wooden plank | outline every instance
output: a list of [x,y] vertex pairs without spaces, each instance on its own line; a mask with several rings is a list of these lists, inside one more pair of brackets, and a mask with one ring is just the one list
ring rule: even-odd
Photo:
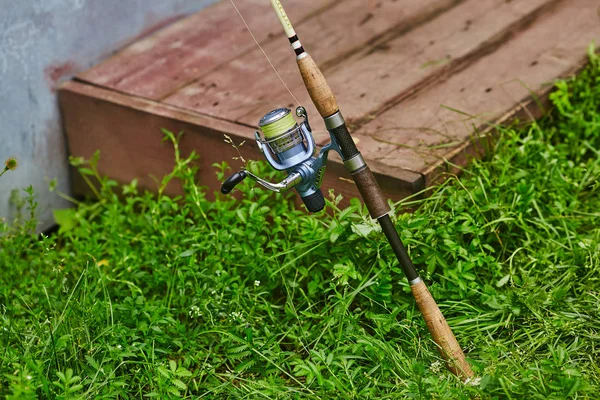
[[[331,84],[339,88],[338,97],[346,99],[343,106],[347,120],[356,125],[362,124],[396,104],[411,94],[436,83],[457,71],[467,68],[475,60],[487,54],[491,53],[514,35],[530,26],[542,15],[552,9],[560,0],[473,0],[464,3],[433,20],[403,37],[395,38],[384,38],[373,45],[378,51],[371,50],[356,54],[353,58],[329,73]],[[363,82],[372,82],[371,90],[365,90]]]
[[[517,32],[524,29],[555,4],[559,0],[522,0],[507,2],[503,0],[469,0],[441,14],[422,25],[400,36],[385,35],[336,66],[332,65],[325,73],[346,118],[353,125],[362,124],[400,101],[411,93],[433,84],[439,79],[466,67],[479,57],[492,51]],[[247,124],[258,120],[265,107],[245,116],[237,121]],[[300,81],[298,88],[300,103],[310,103]],[[272,98],[269,105],[282,104],[289,98],[284,95]]]
[[[554,85],[545,85],[536,93],[535,98],[531,96],[491,123],[487,123],[482,126],[459,146],[453,146],[443,157],[443,161],[431,163],[423,171],[423,183],[429,185],[435,185],[447,178],[448,174],[459,174],[461,168],[476,158],[480,158],[488,152],[490,143],[499,132],[498,126],[516,121],[526,123],[541,118],[551,106],[549,95],[554,89]],[[578,62],[567,69],[562,77],[566,78],[577,74],[588,64],[588,57],[584,55]]]
[[[380,36],[401,35],[453,7],[463,0],[429,0],[379,1],[374,5],[363,0],[347,0],[308,19],[296,27],[302,41],[313,57],[323,63],[345,63],[345,59],[377,40]],[[284,105],[293,106],[293,99],[275,75],[259,48],[243,57],[233,60],[218,70],[179,90],[163,100],[166,103],[254,126],[265,112]],[[284,35],[280,35],[263,47],[287,84],[294,87],[294,94],[305,100],[305,90],[292,53]],[[302,101],[312,115],[317,115],[310,101]],[[249,118],[243,116],[254,111]]]
[[[123,183],[128,183],[135,178],[139,179],[140,188],[156,191],[157,186],[152,176],[160,178],[172,170],[174,163],[172,146],[162,142],[161,128],[165,128],[175,133],[184,132],[180,145],[183,157],[189,155],[192,150],[200,154],[198,180],[216,192],[220,186],[212,164],[227,161],[234,168],[242,167],[240,163],[232,160],[238,153],[224,141],[223,133],[227,133],[238,143],[245,137],[249,136],[252,129],[238,124],[201,115],[150,100],[123,94],[118,92],[83,83],[70,81],[61,85],[58,93],[70,155],[88,158],[98,149],[101,153],[99,167],[100,173]],[[329,188],[344,196],[343,206],[348,205],[349,199],[358,195],[355,185],[351,182],[342,164],[334,158],[329,164],[322,187],[326,196]],[[399,185],[397,179],[388,177],[384,168],[377,175],[386,194],[391,198],[397,200],[410,194],[422,186],[422,175],[407,171],[402,177],[404,181]],[[264,160],[254,142],[249,140],[242,148],[242,153],[247,160]],[[167,194],[180,194],[180,188],[174,184],[169,186]]]
[[[155,191],[157,186],[150,175],[160,178],[170,171],[174,165],[173,150],[169,144],[161,143],[163,135],[160,129],[164,128],[176,133],[185,132],[181,142],[181,148],[185,157],[194,149],[201,155],[199,162],[201,183],[216,189],[219,185],[211,163],[232,159],[235,155],[235,150],[223,142],[223,133],[246,136],[248,128],[232,123],[199,115],[194,115],[156,102],[77,82],[66,82],[60,88],[58,94],[63,117],[64,128],[67,135],[70,154],[88,158],[98,149],[101,153],[99,168],[101,173],[121,182],[128,182],[137,177],[141,187]],[[249,146],[246,150],[249,157],[259,159],[260,155],[257,150]],[[168,192],[175,193],[175,186]]]
[[530,28],[517,34],[494,52],[478,60],[467,69],[428,89],[419,93],[390,109],[357,131],[357,136],[363,143],[363,155],[370,160],[377,160],[391,168],[406,169],[424,174],[428,185],[440,171],[439,166],[449,157],[456,157],[458,148],[466,149],[472,147],[468,142],[474,132],[474,128],[495,120],[528,101],[532,93],[543,95],[549,88],[554,79],[567,75],[580,65],[590,42],[600,39],[600,27],[597,14],[597,2],[593,0],[579,0],[575,2],[562,1],[555,10],[544,15]]
[[[254,50],[256,46],[230,2],[226,0],[215,4],[130,45],[103,63],[78,75],[78,79],[98,85],[154,100],[159,99],[179,87],[217,68],[228,61],[236,58],[249,50]],[[274,16],[270,3],[263,0],[237,0],[235,3],[260,42],[272,37],[283,36],[280,24]],[[314,0],[309,2],[300,0],[288,0],[285,7],[295,14],[300,22],[334,3],[343,3],[343,0]]]

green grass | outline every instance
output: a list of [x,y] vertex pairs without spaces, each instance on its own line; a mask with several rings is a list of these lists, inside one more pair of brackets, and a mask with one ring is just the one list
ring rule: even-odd
[[[183,182],[186,194],[177,198],[138,192],[135,182],[122,188],[102,177],[96,202],[79,204],[74,210],[56,212],[61,231],[41,239],[30,234],[35,222],[22,216],[13,229],[4,224],[0,252],[0,394],[10,399],[45,398],[307,398],[532,399],[597,398],[600,391],[600,155],[600,61],[591,53],[590,65],[577,79],[557,83],[553,112],[539,123],[518,129],[505,129],[488,159],[469,166],[459,180],[453,176],[422,200],[408,200],[395,204],[398,229],[480,379],[477,385],[465,385],[445,370],[386,240],[357,201],[342,211],[332,196],[328,205],[334,215],[311,216],[295,210],[288,198],[242,184],[243,200],[221,196],[214,202],[206,200],[205,190],[193,184],[192,160],[177,157],[175,170],[160,185],[175,177]],[[94,160],[82,171],[85,177],[97,175]],[[406,207],[418,208],[414,213],[400,213]],[[29,190],[29,209],[36,204]]]

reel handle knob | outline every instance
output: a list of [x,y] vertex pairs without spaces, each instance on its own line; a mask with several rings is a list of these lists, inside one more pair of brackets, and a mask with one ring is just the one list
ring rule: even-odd
[[221,189],[221,193],[226,194],[230,193],[236,185],[243,181],[247,176],[247,175],[246,171],[242,170],[235,173],[225,180],[222,184]]

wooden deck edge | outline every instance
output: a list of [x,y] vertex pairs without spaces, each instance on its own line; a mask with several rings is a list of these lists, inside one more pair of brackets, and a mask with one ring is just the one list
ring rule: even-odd
[[[161,128],[169,129],[174,132],[185,132],[180,146],[184,157],[194,150],[201,156],[199,178],[203,185],[216,192],[221,187],[212,164],[227,161],[230,165],[236,151],[223,142],[223,134],[229,134],[237,144],[253,134],[254,128],[191,112],[151,100],[137,97],[78,81],[67,81],[58,88],[58,95],[70,155],[89,158],[97,148],[101,150],[99,169],[102,174],[123,183],[128,183],[134,178],[138,179],[140,188],[156,191],[156,183],[149,175],[160,178],[172,170],[174,164],[172,148],[161,143],[162,135]],[[424,180],[422,174],[388,169],[373,162],[368,162],[374,165],[374,172],[386,196],[393,200],[398,200],[422,189]],[[359,197],[358,191],[340,160],[333,157],[329,161],[322,188],[325,194],[331,188],[345,198],[341,206],[347,205],[352,197]],[[242,149],[242,154],[249,159],[264,160],[254,141],[249,139]],[[75,194],[84,195],[85,191],[78,183],[78,179],[73,179]],[[179,187],[172,184],[166,192],[175,195],[182,193]]]
[[[554,83],[540,93],[526,98],[521,101],[512,109],[493,121],[479,126],[469,139],[449,153],[446,157],[423,171],[424,183],[425,187],[437,184],[444,180],[448,174],[457,174],[475,158],[480,158],[489,152],[489,144],[499,135],[498,127],[508,125],[516,121],[527,122],[532,122],[544,116],[552,107],[549,96],[555,89]],[[586,55],[564,75],[554,80],[566,79],[575,75],[582,71],[588,65],[588,56]]]
[[[158,188],[155,179],[160,179],[171,171],[175,165],[173,147],[163,143],[162,129],[167,129],[176,134],[184,131],[180,144],[182,156],[187,156],[194,150],[202,156],[196,164],[200,169],[199,177],[201,184],[217,191],[218,185],[213,162],[230,161],[234,154],[234,150],[223,145],[223,133],[229,133],[237,144],[241,141],[238,136],[246,134],[250,128],[212,118],[180,111],[156,102],[123,94],[115,91],[75,81],[62,83],[58,90],[58,97],[69,154],[89,159],[96,150],[100,150],[99,172],[121,183],[129,183],[133,179],[139,179],[139,188],[154,191]],[[72,176],[74,195],[88,194],[78,183],[77,174]],[[181,194],[181,188],[175,183],[167,187],[167,193],[174,195]],[[259,157],[259,151],[249,146],[246,151],[248,157]],[[220,149],[221,156],[217,157],[213,149]],[[208,149],[203,155],[202,148]]]
[[242,124],[208,115],[183,109],[156,101],[141,97],[121,92],[117,90],[104,87],[76,79],[64,82],[60,85],[57,91],[59,94],[63,91],[67,91],[84,96],[88,96],[103,101],[107,101],[128,108],[140,111],[147,112],[163,117],[177,119],[181,121],[234,135],[241,139],[253,138],[254,128]]

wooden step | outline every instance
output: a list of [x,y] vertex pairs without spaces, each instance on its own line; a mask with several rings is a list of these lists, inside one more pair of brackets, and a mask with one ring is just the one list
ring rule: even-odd
[[[501,119],[507,114],[512,115],[527,105],[532,113],[540,114],[532,95],[539,99],[546,96],[552,88],[552,83],[556,78],[570,75],[580,69],[587,61],[586,50],[591,43],[590,36],[592,32],[596,38],[600,36],[600,20],[596,12],[598,4],[591,0],[580,0],[573,2],[557,2],[525,30],[515,31],[493,51],[473,61],[469,66],[442,79],[383,112],[355,132],[366,147],[365,156],[395,168],[409,169],[424,174],[427,184],[449,165],[444,160],[453,161],[457,148],[464,152],[473,143],[470,139],[477,130],[484,130],[489,122]],[[368,144],[378,142],[376,150]],[[521,117],[527,118],[529,114],[521,113]]]
[[[447,160],[462,166],[477,152],[473,136],[491,124],[517,115],[540,114],[531,96],[546,97],[554,79],[569,75],[584,65],[589,44],[600,37],[600,21],[595,0],[377,0],[309,1],[289,0],[284,3],[306,48],[320,64],[356,137],[359,147],[389,198],[397,199],[420,190],[448,169]],[[60,88],[59,96],[71,154],[88,157],[97,149],[101,149],[100,171],[124,183],[136,177],[145,188],[157,188],[150,175],[163,176],[173,165],[172,149],[161,143],[161,128],[185,132],[182,144],[184,155],[195,149],[200,155],[200,181],[216,190],[220,187],[211,164],[227,160],[236,169],[235,150],[222,141],[225,133],[237,142],[252,138],[259,117],[276,107],[295,106],[295,102],[249,34],[229,1],[223,1],[191,16],[129,46]],[[255,0],[237,0],[237,6],[279,74],[301,104],[307,107],[318,143],[325,144],[329,136],[308,97],[296,67],[294,57],[268,2]],[[324,184],[349,198],[358,195],[337,157],[332,157]],[[252,140],[241,148],[246,159],[263,159]]]

